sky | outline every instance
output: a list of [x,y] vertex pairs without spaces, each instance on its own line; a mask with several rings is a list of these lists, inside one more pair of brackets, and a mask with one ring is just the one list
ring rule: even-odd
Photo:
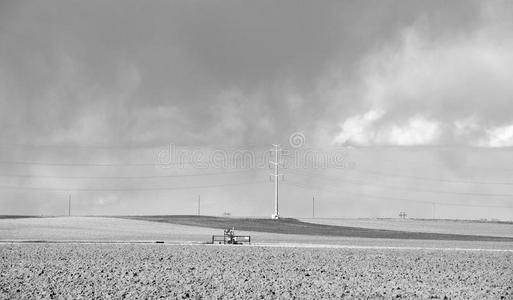
[[[280,144],[290,157],[343,157],[343,163],[332,162],[321,167],[300,159],[294,164],[288,161],[280,188],[280,214],[287,216],[312,216],[312,197],[316,198],[316,214],[320,217],[396,217],[401,210],[413,217],[513,219],[513,167],[507,169],[513,160],[513,4],[509,1],[201,1],[114,1],[0,1],[0,214],[68,214],[68,196],[72,197],[73,214],[195,214],[201,196],[201,213],[215,215],[271,216],[275,192],[267,162],[272,144]],[[238,151],[248,151],[252,156],[249,166],[234,166],[232,155]],[[169,164],[174,149],[186,156],[189,164]],[[219,154],[232,164],[216,165],[209,160]],[[200,167],[192,163],[198,155],[210,161]],[[292,137],[300,137],[301,147],[294,148]]]

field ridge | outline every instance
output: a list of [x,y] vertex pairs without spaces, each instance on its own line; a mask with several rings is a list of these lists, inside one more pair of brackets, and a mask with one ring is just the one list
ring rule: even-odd
[[278,220],[259,218],[244,218],[205,216],[184,215],[149,215],[145,216],[116,216],[120,218],[149,221],[191,226],[222,229],[233,228],[238,231],[251,231],[269,233],[309,235],[337,237],[356,237],[367,238],[400,239],[437,240],[478,241],[492,241],[513,242],[513,238],[505,237],[473,235],[440,233],[418,232],[377,229],[373,229],[358,227],[328,225],[305,222],[292,218],[283,218]]

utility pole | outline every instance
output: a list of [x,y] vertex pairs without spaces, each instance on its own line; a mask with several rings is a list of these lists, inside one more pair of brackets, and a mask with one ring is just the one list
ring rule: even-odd
[[68,216],[71,216],[71,193],[68,198]]
[[271,174],[271,176],[274,176],[274,186],[275,184],[274,192],[275,205],[274,214],[272,214],[272,218],[275,219],[279,219],[280,217],[279,213],[278,198],[279,195],[278,190],[279,176],[282,176],[282,174],[279,174],[279,167],[282,163],[280,160],[280,154],[282,150],[279,145],[275,144],[273,144],[274,148],[270,151],[274,151],[274,161],[270,161],[269,163],[273,165],[274,165],[274,174]]
[[197,211],[197,215],[200,216],[201,212],[201,197],[202,196],[198,195],[198,204]]
[[432,203],[432,219],[435,219],[435,213],[436,205],[433,201]]
[[313,195],[312,200],[312,218],[315,218],[315,198]]

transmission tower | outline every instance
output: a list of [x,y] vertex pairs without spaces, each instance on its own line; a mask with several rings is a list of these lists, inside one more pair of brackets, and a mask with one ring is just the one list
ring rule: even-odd
[[272,218],[274,219],[278,219],[280,218],[279,211],[278,198],[279,200],[279,190],[278,186],[279,182],[279,177],[284,175],[279,173],[279,166],[282,165],[281,156],[282,149],[279,145],[273,144],[274,148],[269,151],[274,152],[274,161],[270,161],[269,163],[274,166],[274,174],[271,174],[271,177],[274,177],[275,193],[275,198],[274,196],[275,201],[275,205],[274,214],[272,214]]

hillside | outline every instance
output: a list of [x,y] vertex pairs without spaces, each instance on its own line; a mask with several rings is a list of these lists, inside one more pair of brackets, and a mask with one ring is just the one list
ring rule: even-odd
[[301,221],[296,219],[288,218],[277,220],[258,218],[232,218],[205,216],[169,215],[161,216],[124,216],[119,218],[140,220],[191,226],[224,229],[233,227],[239,231],[247,231],[286,234],[308,235],[338,237],[378,238],[383,239],[407,239],[430,240],[479,241],[499,241],[512,242],[513,238],[475,235],[451,234],[386,230],[356,227],[316,224]]

